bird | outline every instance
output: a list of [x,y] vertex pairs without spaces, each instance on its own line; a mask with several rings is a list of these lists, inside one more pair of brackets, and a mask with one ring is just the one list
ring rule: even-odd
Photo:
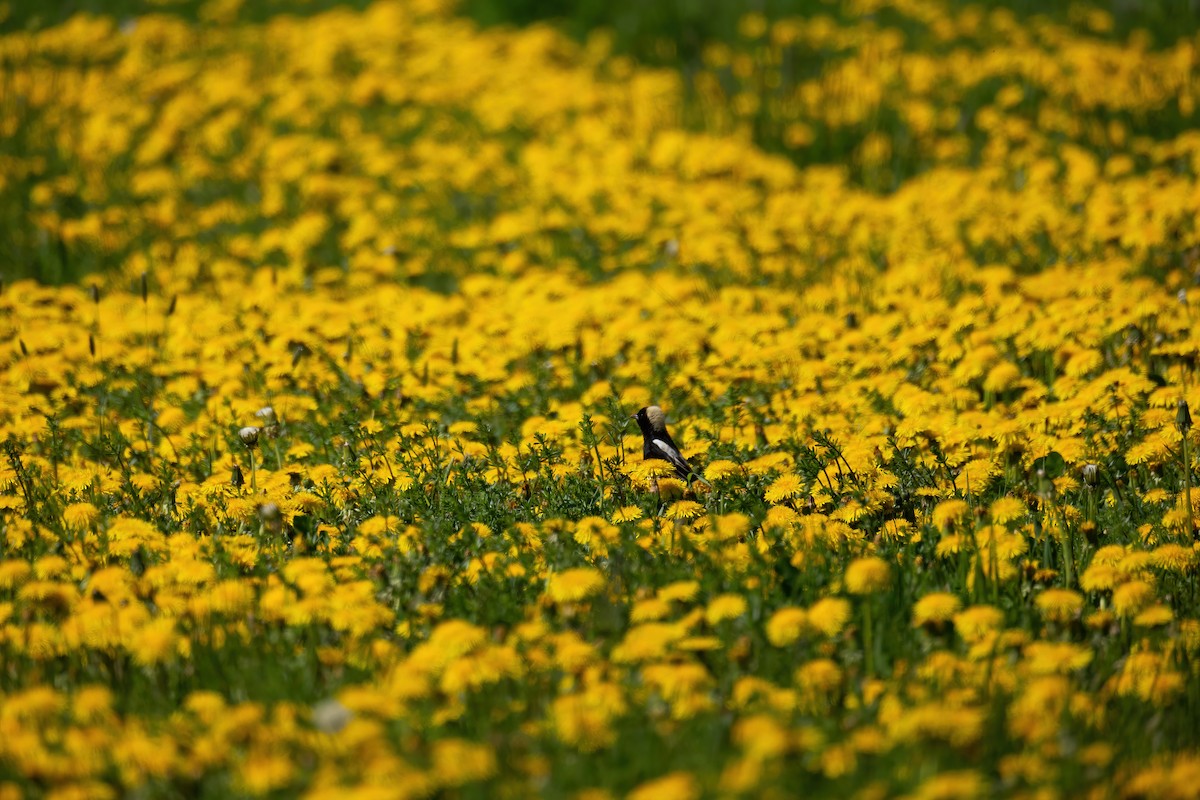
[[686,482],[692,477],[699,478],[698,474],[684,458],[666,428],[665,414],[659,406],[653,405],[642,408],[631,418],[636,420],[643,435],[643,459],[660,459],[671,463],[680,479]]

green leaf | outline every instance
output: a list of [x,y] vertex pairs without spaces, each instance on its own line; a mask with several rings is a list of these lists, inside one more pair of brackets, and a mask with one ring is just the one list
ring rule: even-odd
[[1045,477],[1052,480],[1062,476],[1065,472],[1066,464],[1063,456],[1056,451],[1052,451],[1048,454],[1035,460],[1033,466],[1035,473],[1044,474]]

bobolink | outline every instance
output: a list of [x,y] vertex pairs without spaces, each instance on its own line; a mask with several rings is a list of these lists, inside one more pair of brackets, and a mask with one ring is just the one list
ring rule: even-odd
[[665,415],[659,406],[649,406],[641,409],[634,416],[644,437],[643,454],[644,459],[658,459],[667,461],[673,465],[680,479],[687,482],[690,476],[699,479],[699,475],[682,456],[666,428]]

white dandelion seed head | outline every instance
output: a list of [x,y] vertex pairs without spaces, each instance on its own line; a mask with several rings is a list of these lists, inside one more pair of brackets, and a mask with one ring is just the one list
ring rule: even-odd
[[260,429],[255,426],[248,426],[240,429],[238,433],[240,439],[247,447],[252,448],[257,445],[260,433]]

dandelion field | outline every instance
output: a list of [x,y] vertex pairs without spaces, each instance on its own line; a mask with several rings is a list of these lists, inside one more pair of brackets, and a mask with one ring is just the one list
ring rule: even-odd
[[[39,31],[0,34],[0,798],[312,796],[317,797],[1194,797],[1200,782],[1200,619],[1195,480],[1200,337],[1192,322],[1200,271],[1196,32],[1171,40],[1117,30],[1106,11],[1073,5],[1065,21],[955,3],[858,0],[844,16],[742,17],[735,41],[709,44],[690,74],[630,59],[601,31],[578,43],[547,25],[482,29],[437,0],[383,0],[365,8],[250,19],[235,1],[210,0],[193,19],[161,12],[124,20],[83,14]],[[634,411],[653,402],[665,407],[676,439],[707,481],[684,486],[665,462],[643,462]]]

